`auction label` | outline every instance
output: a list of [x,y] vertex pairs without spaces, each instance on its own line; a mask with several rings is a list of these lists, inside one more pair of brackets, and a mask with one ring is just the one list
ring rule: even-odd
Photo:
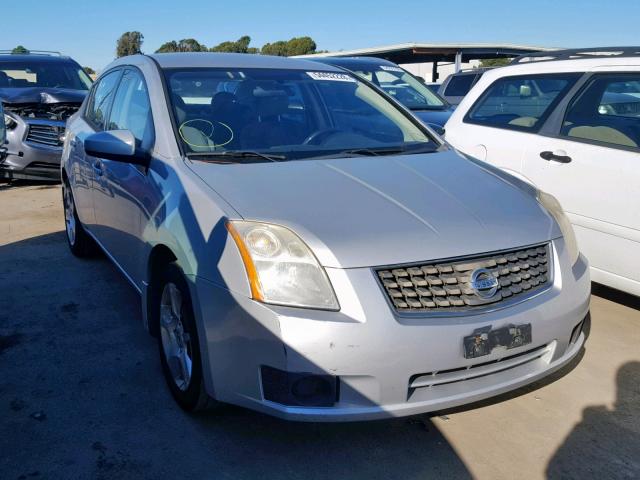
[[354,82],[355,84],[356,80],[348,74],[329,72],[306,72],[312,79],[317,80],[333,81]]
[[385,71],[401,72],[405,72],[404,71],[402,68],[395,66],[380,65],[380,68]]

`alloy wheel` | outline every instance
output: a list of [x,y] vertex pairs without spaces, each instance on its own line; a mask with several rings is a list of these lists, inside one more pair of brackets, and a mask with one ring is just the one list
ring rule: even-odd
[[174,283],[167,283],[162,291],[160,313],[160,332],[164,356],[174,382],[181,391],[185,391],[189,386],[192,373],[192,352],[191,337],[184,327],[183,316],[183,302],[181,292]]

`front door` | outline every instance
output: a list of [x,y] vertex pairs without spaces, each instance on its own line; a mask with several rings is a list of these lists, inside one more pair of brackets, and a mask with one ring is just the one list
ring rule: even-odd
[[[95,187],[93,191],[97,235],[109,253],[135,284],[140,288],[140,282],[144,275],[143,255],[144,243],[142,228],[142,218],[144,211],[143,201],[149,182],[146,169],[137,165],[104,159],[100,159],[97,166]],[[146,85],[142,75],[136,68],[129,68],[124,71],[113,102],[106,130],[130,130],[136,139],[137,148],[148,151],[153,147],[154,132],[150,104]]]

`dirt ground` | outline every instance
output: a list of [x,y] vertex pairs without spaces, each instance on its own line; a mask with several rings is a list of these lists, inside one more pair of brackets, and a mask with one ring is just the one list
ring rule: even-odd
[[580,361],[548,381],[480,405],[435,415],[353,424],[319,424],[289,423],[234,407],[193,417],[181,411],[174,403],[162,379],[155,340],[142,330],[138,295],[104,257],[82,262],[69,253],[64,235],[59,186],[0,183],[0,479],[175,478],[204,479],[231,478],[372,479],[473,478],[490,479],[589,478],[640,478],[640,299],[594,285],[591,335]]

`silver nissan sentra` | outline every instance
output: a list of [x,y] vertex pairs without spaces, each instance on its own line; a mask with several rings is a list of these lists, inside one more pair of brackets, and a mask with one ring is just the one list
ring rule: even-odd
[[141,295],[143,324],[158,340],[161,362],[171,393],[183,408],[192,411],[228,402],[293,420],[326,421],[364,420],[415,414],[461,405],[510,391],[544,377],[571,361],[581,349],[588,331],[590,283],[586,259],[579,253],[571,226],[557,201],[523,181],[451,150],[411,113],[372,84],[341,69],[304,60],[241,54],[180,53],[123,57],[105,69],[77,114],[69,120],[61,168],[66,231],[72,253],[84,257],[101,248]]

